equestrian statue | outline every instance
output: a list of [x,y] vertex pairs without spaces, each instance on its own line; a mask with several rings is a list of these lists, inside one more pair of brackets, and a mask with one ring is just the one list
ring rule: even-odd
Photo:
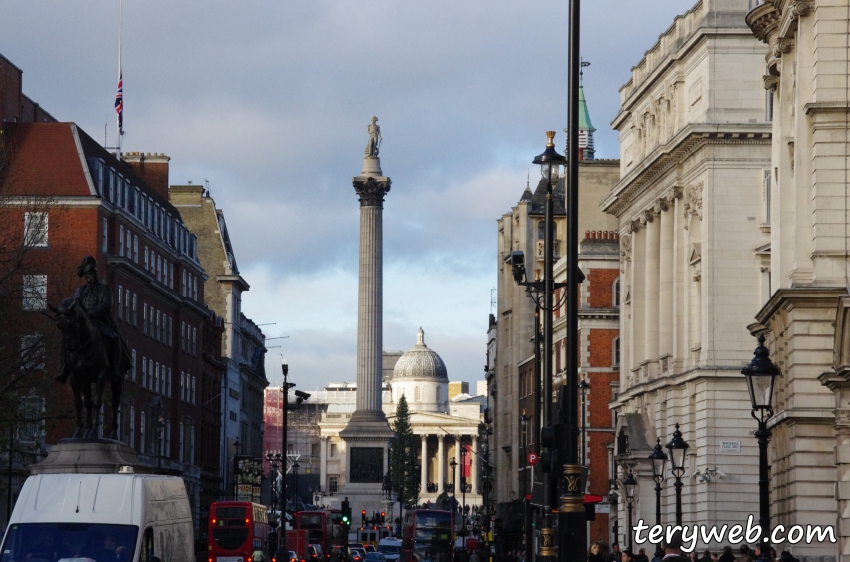
[[[56,315],[55,322],[61,333],[62,345],[58,375],[55,380],[62,384],[69,380],[73,394],[76,417],[76,428],[72,438],[98,438],[99,414],[103,401],[103,395],[107,382],[111,388],[111,405],[112,414],[109,439],[117,439],[118,415],[124,375],[132,366],[132,360],[126,343],[120,335],[111,314],[112,302],[112,292],[108,285],[99,280],[96,259],[87,255],[77,269],[77,276],[85,278],[86,283],[77,289],[74,295],[63,300],[59,307],[49,306]],[[85,434],[82,416],[83,404],[86,411]],[[96,386],[96,393],[92,395],[92,385]]]

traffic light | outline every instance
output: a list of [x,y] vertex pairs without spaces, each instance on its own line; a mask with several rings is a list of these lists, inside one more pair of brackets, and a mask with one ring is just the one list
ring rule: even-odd
[[385,522],[385,513],[383,510],[380,514],[380,523],[382,526]]
[[362,510],[361,513],[362,522],[362,526],[365,526],[366,518],[366,510]]
[[565,436],[565,427],[561,424],[556,424],[553,426],[542,427],[541,434],[540,444],[544,447],[548,448],[548,451],[541,452],[540,459],[541,468],[542,472],[554,475],[559,475],[563,464],[562,450],[558,448],[558,444],[563,443]]
[[350,528],[351,522],[351,508],[347,496],[342,503],[341,509],[342,521],[346,528]]

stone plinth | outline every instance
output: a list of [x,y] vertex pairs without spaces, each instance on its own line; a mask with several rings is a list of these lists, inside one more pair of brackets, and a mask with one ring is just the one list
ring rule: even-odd
[[130,465],[136,473],[150,473],[151,469],[140,464],[137,454],[134,450],[121,442],[103,439],[86,439],[76,440],[66,439],[50,447],[49,454],[45,460],[29,467],[32,475],[43,474],[72,473],[104,474],[118,473],[121,467]]

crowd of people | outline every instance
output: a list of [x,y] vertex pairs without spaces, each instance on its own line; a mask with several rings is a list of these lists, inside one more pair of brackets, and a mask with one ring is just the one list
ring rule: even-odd
[[676,532],[671,536],[669,544],[663,543],[656,545],[651,560],[647,554],[645,548],[640,548],[636,554],[628,549],[621,550],[619,544],[615,542],[611,545],[610,553],[606,541],[593,541],[588,549],[587,562],[763,562],[801,562],[788,551],[782,551],[778,556],[775,549],[771,546],[764,547],[756,546],[752,549],[747,545],[741,545],[735,554],[731,546],[724,546],[722,553],[713,552],[707,549],[700,554],[695,550],[684,555],[681,549],[683,544],[681,532]]

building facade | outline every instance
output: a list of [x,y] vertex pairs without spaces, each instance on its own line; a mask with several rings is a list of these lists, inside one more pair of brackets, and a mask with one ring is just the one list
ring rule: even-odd
[[[602,203],[603,210],[617,217],[620,236],[620,359],[619,392],[611,401],[617,420],[616,458],[623,471],[631,470],[640,484],[633,520],[655,521],[655,496],[651,465],[647,458],[656,443],[666,445],[678,424],[689,446],[683,479],[683,520],[684,524],[731,525],[743,523],[758,507],[758,455],[747,391],[740,369],[752,359],[755,343],[746,328],[770,292],[765,257],[771,226],[765,178],[770,169],[771,130],[761,78],[766,49],[749,35],[744,21],[749,0],[702,0],[675,21],[632,70],[632,77],[621,89],[621,108],[612,125],[619,133],[621,179]],[[662,491],[661,523],[675,522],[674,489],[669,464]],[[621,489],[618,521],[625,522],[625,498]]]
[[268,384],[264,366],[265,352],[265,336],[256,324],[241,312],[242,296],[250,287],[240,274],[223,211],[217,208],[208,190],[200,185],[171,185],[168,191],[169,200],[182,214],[186,223],[198,237],[198,257],[208,275],[204,280],[207,303],[223,317],[222,354],[227,373],[217,394],[223,415],[220,436],[221,491],[225,496],[233,494],[233,459],[236,454],[258,458],[263,455],[263,422],[264,391]]
[[[528,453],[540,454],[539,435],[543,423],[538,413],[542,410],[542,317],[523,286],[517,285],[505,260],[512,251],[523,251],[528,280],[541,279],[543,274],[545,182],[543,178],[533,193],[528,186],[516,205],[498,220],[498,276],[496,312],[490,323],[487,372],[491,397],[492,434],[489,450],[494,471],[494,497],[497,527],[504,548],[518,548],[522,540],[523,510],[520,500],[529,493],[537,510],[542,506],[542,473],[539,465],[533,469],[528,462]],[[582,89],[580,100],[580,142],[579,187],[580,191],[579,230],[587,233],[579,258],[581,267],[588,279],[581,288],[580,323],[582,349],[580,372],[591,385],[584,401],[590,412],[606,408],[616,385],[612,374],[616,371],[612,349],[618,331],[617,314],[612,288],[618,275],[616,256],[610,248],[615,245],[617,220],[600,210],[597,206],[619,179],[619,162],[615,160],[596,160],[593,148],[593,128]],[[584,459],[604,464],[593,466],[589,489],[598,494],[607,494],[609,465],[607,447],[613,439],[611,415],[597,414],[588,416],[585,424],[587,449]],[[555,299],[560,305],[554,313],[553,401],[557,402],[557,388],[563,383],[565,362],[565,294],[560,290]],[[564,203],[564,177],[554,186],[555,258],[556,280],[563,280],[566,264],[564,257],[566,222]],[[591,531],[596,533],[607,525],[607,516],[601,512]],[[539,326],[541,350],[535,355],[534,326]]]
[[768,211],[772,220],[764,267],[769,277],[770,296],[755,316],[752,334],[765,333],[772,360],[782,369],[773,393],[774,416],[769,422],[772,432],[769,454],[771,469],[771,525],[817,524],[834,526],[839,544],[817,543],[796,545],[794,552],[809,557],[850,559],[850,528],[847,509],[850,504],[850,437],[848,409],[848,318],[847,311],[848,231],[848,123],[847,42],[850,37],[850,4],[846,0],[827,2],[812,0],[793,2],[778,0],[757,5],[745,16],[755,38],[767,46],[767,67],[761,73],[773,118],[771,162],[764,179],[771,190]]

